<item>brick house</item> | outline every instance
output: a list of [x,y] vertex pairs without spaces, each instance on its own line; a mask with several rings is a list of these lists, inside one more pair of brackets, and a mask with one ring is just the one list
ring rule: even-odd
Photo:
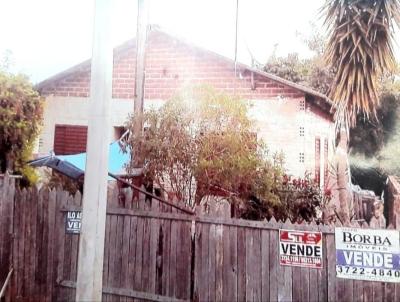
[[[264,140],[271,151],[282,151],[285,155],[285,167],[290,174],[303,177],[305,172],[309,172],[323,184],[328,172],[328,160],[333,152],[334,124],[330,101],[323,95],[307,87],[302,86],[243,64],[238,63],[235,70],[234,62],[227,58],[179,39],[157,29],[152,28],[149,33],[146,56],[145,107],[153,105],[158,106],[168,99],[178,90],[186,85],[207,84],[227,94],[234,94],[249,102],[249,114],[255,122],[257,137]],[[39,83],[37,88],[46,99],[44,118],[44,126],[39,140],[38,155],[47,155],[49,151],[54,150],[56,154],[71,154],[85,151],[86,145],[87,115],[90,85],[90,59]],[[133,111],[136,45],[134,39],[114,49],[112,122],[112,136],[114,140],[120,135],[128,114]]]

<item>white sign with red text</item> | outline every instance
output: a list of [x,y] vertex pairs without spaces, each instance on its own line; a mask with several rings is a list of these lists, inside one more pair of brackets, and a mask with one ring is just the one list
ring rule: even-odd
[[304,267],[313,268],[322,268],[322,233],[318,232],[293,230],[279,230],[279,250],[280,264],[283,265]]

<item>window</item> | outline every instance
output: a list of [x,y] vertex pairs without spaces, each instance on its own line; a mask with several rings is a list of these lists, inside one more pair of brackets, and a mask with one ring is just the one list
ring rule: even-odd
[[302,138],[305,134],[305,131],[303,126],[300,126],[299,130],[299,134]]
[[86,152],[87,130],[87,126],[65,125],[55,125],[54,146],[53,148],[56,155],[66,155],[75,154],[79,153]]
[[320,155],[321,145],[321,141],[319,137],[316,137],[315,140],[315,179],[319,186],[320,182],[320,177],[321,159]]
[[300,100],[299,107],[300,111],[305,111],[305,106],[306,108],[305,104],[305,100]]
[[304,159],[305,157],[303,152],[300,152],[299,155],[299,161],[300,163],[304,163]]
[[328,169],[328,140],[326,137],[324,140],[324,175],[325,183],[327,182],[329,170]]

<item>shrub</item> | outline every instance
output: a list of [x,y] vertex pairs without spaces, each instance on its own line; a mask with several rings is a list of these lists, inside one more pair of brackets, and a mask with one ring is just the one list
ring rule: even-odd
[[319,220],[321,219],[322,210],[327,206],[331,198],[331,191],[328,189],[322,190],[316,182],[312,180],[309,174],[306,174],[304,178],[294,178],[284,175],[280,186],[276,193],[279,197],[279,202],[272,202],[269,200],[264,200],[254,199],[247,203],[242,213],[242,218],[257,220],[274,217],[278,220],[284,221],[284,220],[288,219],[293,222],[311,221],[312,219]]
[[22,174],[29,183],[35,182],[37,177],[33,170],[26,166],[25,163],[31,157],[34,142],[38,135],[42,120],[42,112],[43,100],[33,88],[31,84],[25,76],[21,75],[14,75],[0,70],[0,164],[1,172],[8,170],[12,172]]
[[[142,135],[138,136],[131,135],[127,141],[132,149],[137,145],[141,145],[141,154],[145,162],[144,173],[146,178],[150,179],[163,191],[191,205],[200,201],[203,196],[211,194],[224,194],[227,198],[234,197],[248,198],[251,193],[269,200],[276,200],[277,196],[273,193],[274,187],[278,185],[281,174],[281,165],[268,158],[268,153],[265,145],[252,134],[251,122],[248,117],[246,104],[238,99],[230,97],[203,86],[186,90],[167,102],[160,110],[148,110],[142,117],[131,116],[126,127],[132,130],[135,118],[142,118],[146,129]],[[132,162],[128,165],[128,170],[132,170],[133,166]]]

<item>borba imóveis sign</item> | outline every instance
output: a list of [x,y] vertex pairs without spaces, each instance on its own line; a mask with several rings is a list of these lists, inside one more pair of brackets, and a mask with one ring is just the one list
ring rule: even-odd
[[335,228],[336,262],[336,269],[337,277],[342,278],[372,281],[393,282],[400,282],[400,241],[399,232],[394,230],[380,230],[352,228]]

